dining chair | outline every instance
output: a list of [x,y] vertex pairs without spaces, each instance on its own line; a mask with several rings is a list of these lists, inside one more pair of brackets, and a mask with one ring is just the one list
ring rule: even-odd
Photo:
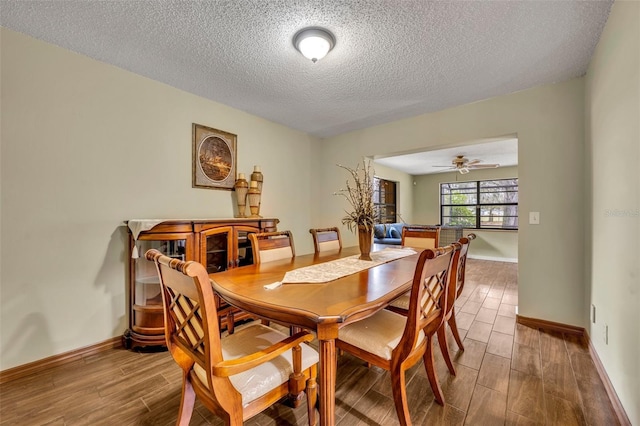
[[411,425],[407,403],[405,371],[422,359],[436,400],[439,404],[444,405],[444,397],[438,381],[434,363],[432,338],[443,322],[450,276],[449,272],[454,254],[458,252],[460,247],[457,242],[444,248],[426,249],[419,254],[410,292],[410,301],[408,315],[406,316],[384,309],[371,316],[344,326],[339,331],[336,347],[390,372],[393,397],[399,421],[403,425]]
[[[295,251],[292,232],[287,230],[281,231],[258,233],[253,233],[249,234],[249,238],[251,245],[254,258],[254,263],[258,264],[285,259],[292,259],[295,255]],[[291,336],[298,333],[302,328],[294,326],[289,326]],[[271,321],[266,319],[261,319],[264,325],[270,325]]]
[[[455,280],[455,287],[452,286],[455,290],[454,298],[450,303],[445,316],[445,323],[448,323],[450,327],[455,340],[460,350],[464,350],[464,346],[460,337],[455,318],[455,302],[462,293],[464,288],[466,269],[466,262],[469,248],[471,241],[475,239],[476,235],[470,232],[466,237],[462,237],[458,242],[461,246],[460,254],[458,262]],[[445,346],[446,349],[448,354],[448,346]]]
[[412,225],[408,225],[402,228],[401,242],[402,246],[406,246],[418,248],[435,248],[439,246],[440,227],[431,227]]
[[294,246],[293,235],[291,231],[286,230],[284,231],[258,233],[252,233],[248,235],[251,243],[254,260],[256,264],[285,259],[290,259],[295,257],[295,250]]
[[448,323],[456,342],[461,351],[465,351],[457,326],[455,316],[455,302],[462,292],[464,284],[466,267],[466,262],[470,241],[476,238],[475,234],[471,233],[465,237],[459,239],[460,248],[459,253],[452,265],[450,273],[450,283],[449,293],[442,326],[437,330],[438,343],[445,362],[451,374],[455,377],[456,373],[455,367],[452,361],[447,341],[446,326]]
[[311,229],[308,231],[312,234],[314,245],[315,253],[332,250],[338,250],[342,249],[342,243],[340,231],[338,227],[331,227],[329,228],[321,228]]
[[[439,246],[440,227],[430,227],[415,225],[408,225],[402,228],[402,246],[426,249],[435,248]],[[408,309],[410,297],[410,293],[408,292],[391,302],[387,308],[401,314],[406,315]]]
[[220,335],[213,290],[207,271],[201,263],[191,261],[187,262],[166,256],[152,248],[144,256],[155,263],[160,282],[165,323],[165,336],[168,350],[182,370],[182,394],[176,425],[188,425],[192,414],[196,396],[205,407],[224,420],[226,425],[239,425],[289,395],[294,406],[302,403],[300,398],[306,392],[309,425],[316,425],[315,407],[317,398],[317,366],[319,359],[318,353],[305,343],[314,339],[310,333],[302,332],[290,337],[271,328],[255,322],[237,328],[235,333],[224,337]]

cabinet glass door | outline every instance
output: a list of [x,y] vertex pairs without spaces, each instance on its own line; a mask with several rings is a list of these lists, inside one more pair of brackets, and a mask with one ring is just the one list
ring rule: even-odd
[[224,271],[231,268],[253,264],[254,259],[248,234],[258,232],[257,228],[248,226],[225,226],[206,230],[201,232],[201,249],[200,262],[206,267],[208,274]]
[[246,227],[237,227],[236,230],[237,252],[237,266],[241,266],[252,265],[254,261],[253,253],[251,243],[248,236],[252,233],[256,233],[258,231],[254,228]]
[[[149,335],[162,335],[164,332],[161,290],[157,271],[154,263],[145,259],[145,253],[150,249],[155,249],[170,257],[182,260],[190,260],[191,254],[190,244],[193,238],[178,234],[171,235],[165,235],[166,239],[152,239],[146,236],[139,238],[136,242],[137,249],[139,256],[134,262],[133,290],[131,295],[132,299],[131,328],[133,332]],[[162,238],[157,234],[153,238]]]
[[204,255],[201,261],[205,266],[209,274],[224,271],[233,266],[231,261],[232,257],[231,233],[232,227],[222,227],[216,229],[204,232],[205,243],[203,247],[204,251]]
[[186,260],[186,239],[181,240],[168,240],[164,241],[142,240],[137,241],[138,252],[140,257],[135,260],[135,267],[136,275],[135,280],[136,290],[134,303],[141,306],[150,305],[157,305],[162,303],[160,291],[158,274],[154,263],[145,259],[144,254],[150,249],[155,249],[170,257],[182,260]]

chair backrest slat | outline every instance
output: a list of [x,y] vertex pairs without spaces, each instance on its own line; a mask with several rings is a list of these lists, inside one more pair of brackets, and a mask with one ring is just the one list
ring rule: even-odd
[[285,259],[290,259],[295,257],[295,251],[292,232],[287,230],[283,231],[260,233],[253,233],[248,235],[253,249],[255,263],[262,263]]
[[339,228],[335,227],[331,227],[329,228],[322,228],[310,229],[309,231],[312,235],[314,243],[314,248],[316,253],[332,250],[339,250],[342,248],[342,244],[340,232]]
[[424,227],[412,225],[408,225],[402,228],[402,237],[401,244],[404,246],[419,248],[431,249],[439,247],[440,227]]

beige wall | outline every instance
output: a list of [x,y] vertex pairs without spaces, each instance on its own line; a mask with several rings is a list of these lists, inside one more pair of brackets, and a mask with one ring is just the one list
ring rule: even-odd
[[[353,132],[323,141],[323,148],[318,162],[314,163],[325,194],[340,186],[340,181],[332,165],[338,162],[355,164],[362,156],[381,155],[463,145],[471,141],[507,136],[517,136],[519,143],[519,208],[521,217],[518,235],[519,283],[519,311],[521,315],[585,327],[584,270],[584,254],[579,250],[566,250],[566,245],[584,247],[584,217],[575,213],[584,209],[584,80],[580,78],[562,83],[540,87],[500,97]],[[318,196],[315,208],[326,218],[335,217],[340,214],[340,206]],[[536,226],[523,222],[529,211],[541,212],[541,224]]]
[[[587,248],[586,258],[587,280],[586,305],[594,304],[596,308],[596,320],[593,324],[586,319],[588,331],[599,357],[602,361],[632,424],[640,424],[640,216],[640,2],[617,1],[614,5],[586,75],[586,103],[588,160],[587,165],[590,198],[588,204],[589,221],[587,229],[591,241]],[[604,338],[604,326],[608,326],[608,344]]]
[[[462,176],[457,172],[414,176],[414,223],[429,224],[440,223],[440,213],[439,184],[446,182],[514,178],[518,178],[518,167],[501,167],[496,169],[475,170],[468,174]],[[518,231],[477,230],[464,230],[465,235],[471,232],[476,233],[476,238],[469,247],[469,257],[480,259],[517,262],[518,256]]]
[[126,234],[122,221],[134,218],[232,218],[234,202],[230,191],[191,188],[192,145],[191,127],[194,122],[238,134],[238,170],[249,174],[254,164],[261,164],[265,179],[261,214],[281,218],[280,228],[294,231],[297,253],[311,252],[310,222],[311,152],[314,139],[307,135],[36,40],[2,28],[1,55],[2,120],[1,127],[2,176],[1,236],[2,258],[0,317],[1,329],[0,370],[100,342],[121,334],[126,329]]

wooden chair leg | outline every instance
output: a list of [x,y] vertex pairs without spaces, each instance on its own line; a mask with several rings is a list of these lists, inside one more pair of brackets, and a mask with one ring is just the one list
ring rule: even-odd
[[188,377],[188,372],[183,372],[183,382],[181,399],[180,406],[178,414],[177,425],[182,426],[189,426],[190,421],[194,407],[196,396],[192,385]]
[[448,321],[451,330],[455,340],[458,346],[461,351],[464,351],[464,346],[460,337],[455,317],[455,307],[454,307],[451,313],[451,315]]
[[289,383],[289,391],[288,402],[291,407],[296,408],[301,404],[303,394],[308,384],[302,371],[301,370],[301,366],[302,362],[301,357],[302,350],[300,346],[296,346],[292,348],[293,371],[290,376]]
[[392,383],[392,392],[395,406],[399,422],[402,425],[411,425],[410,415],[407,403],[406,387],[405,372],[398,366],[390,370]]
[[438,381],[436,372],[435,367],[433,351],[433,345],[432,336],[427,336],[427,348],[424,355],[423,354],[423,359],[427,375],[436,400],[440,405],[444,406],[445,401],[440,385]]
[[456,372],[455,368],[451,359],[451,355],[448,347],[446,335],[446,325],[444,322],[437,331],[438,341],[439,346],[444,359],[447,366],[451,375],[456,376]]
[[234,333],[235,323],[234,313],[230,311],[229,311],[227,315],[227,330],[229,335],[233,334]]
[[311,368],[311,372],[310,377],[307,381],[306,390],[308,414],[308,422],[309,426],[314,426],[317,424],[316,413],[317,391],[317,384],[316,380],[317,374],[317,366],[313,365]]

